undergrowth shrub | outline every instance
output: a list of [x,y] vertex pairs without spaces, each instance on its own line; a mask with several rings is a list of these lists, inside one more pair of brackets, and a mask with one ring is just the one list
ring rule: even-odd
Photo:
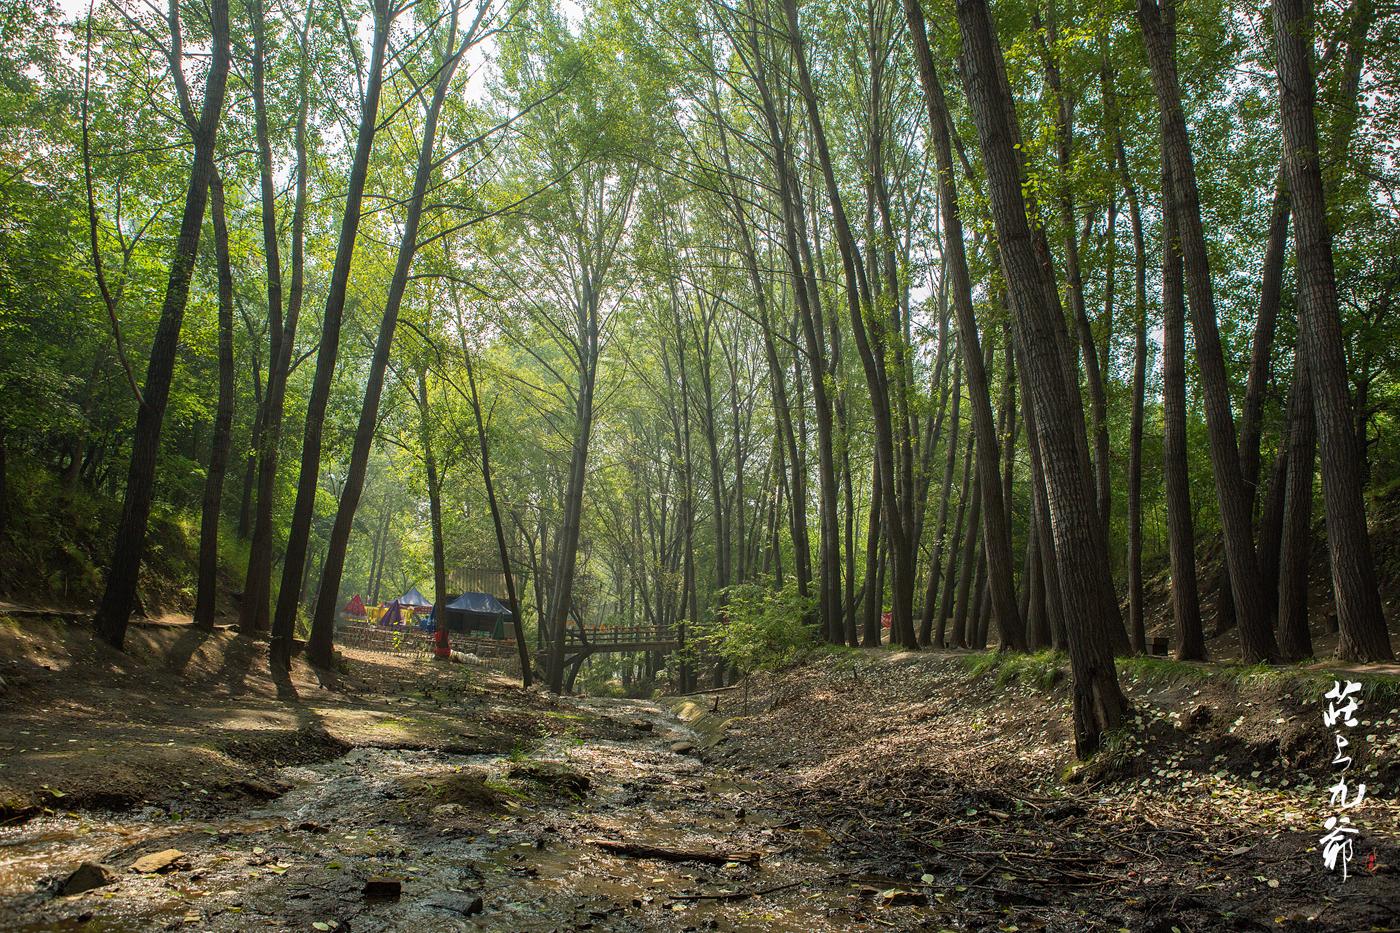
[[795,664],[820,649],[816,628],[806,621],[813,609],[813,599],[799,595],[793,583],[775,590],[766,580],[730,586],[725,592],[725,608],[718,618],[698,626],[694,641],[697,648],[745,672],[778,670]]

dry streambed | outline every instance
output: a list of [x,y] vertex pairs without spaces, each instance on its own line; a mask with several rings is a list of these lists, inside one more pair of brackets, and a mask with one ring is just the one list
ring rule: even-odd
[[828,837],[795,814],[765,808],[762,788],[734,773],[703,737],[651,703],[596,700],[564,704],[553,715],[584,724],[603,716],[628,723],[626,739],[550,738],[537,748],[508,755],[457,755],[431,751],[359,747],[329,762],[281,769],[278,776],[290,789],[275,798],[235,809],[208,804],[197,788],[172,788],[174,803],[122,814],[54,813],[0,831],[0,928],[20,930],[376,930],[391,929],[830,930],[897,925],[906,908],[888,894],[890,879],[868,877],[831,859]]

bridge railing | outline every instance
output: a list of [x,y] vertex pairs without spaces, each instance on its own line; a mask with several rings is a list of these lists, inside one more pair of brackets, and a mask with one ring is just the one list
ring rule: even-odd
[[585,641],[590,645],[597,647],[604,647],[629,644],[672,643],[676,640],[675,633],[655,626],[631,627],[586,628],[582,639],[577,628],[568,628],[568,637],[572,643],[579,644]]

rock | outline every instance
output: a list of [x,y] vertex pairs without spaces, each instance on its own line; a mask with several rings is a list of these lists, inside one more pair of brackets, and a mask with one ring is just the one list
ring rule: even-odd
[[64,881],[60,889],[60,894],[64,896],[73,896],[95,888],[106,886],[115,883],[118,879],[117,874],[109,867],[100,863],[85,861]]
[[691,754],[695,749],[694,743],[687,741],[678,741],[671,744],[670,749],[674,754]]
[[644,732],[650,732],[654,730],[654,725],[650,720],[642,719],[636,719],[631,722],[632,728]]
[[400,879],[384,877],[371,877],[365,881],[363,889],[363,896],[367,898],[399,898],[402,892],[402,883]]
[[465,807],[457,803],[445,803],[433,807],[431,812],[435,817],[442,818],[449,818],[458,816],[465,812]]
[[313,821],[307,820],[296,825],[295,829],[299,831],[318,834],[323,834],[328,832],[327,828]]
[[543,761],[526,761],[512,766],[508,772],[509,778],[533,781],[578,797],[584,796],[591,786],[590,778],[560,763]]
[[185,855],[183,851],[172,848],[137,858],[130,866],[131,870],[140,873],[161,873],[173,870],[175,863]]
[[[421,778],[414,778],[405,783],[405,788],[412,796],[428,796],[440,802],[433,807],[433,813],[443,816],[454,816],[471,811],[491,811],[500,809],[503,804],[503,794],[489,784],[487,771],[482,768],[465,768]],[[456,810],[439,813],[438,807],[455,804]]]
[[1185,715],[1182,720],[1182,727],[1184,731],[1195,732],[1207,727],[1213,722],[1213,710],[1205,704],[1198,704]]
[[482,897],[458,892],[443,892],[431,896],[422,903],[422,907],[450,913],[454,913],[465,917],[482,913],[484,906]]

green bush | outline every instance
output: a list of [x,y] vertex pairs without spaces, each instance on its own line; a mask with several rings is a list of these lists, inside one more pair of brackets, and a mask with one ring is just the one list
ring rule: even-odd
[[725,608],[718,618],[701,626],[695,639],[696,645],[744,672],[780,669],[791,665],[819,646],[816,629],[806,621],[813,609],[813,599],[799,595],[793,583],[775,590],[769,582],[759,581],[733,586],[725,591]]

